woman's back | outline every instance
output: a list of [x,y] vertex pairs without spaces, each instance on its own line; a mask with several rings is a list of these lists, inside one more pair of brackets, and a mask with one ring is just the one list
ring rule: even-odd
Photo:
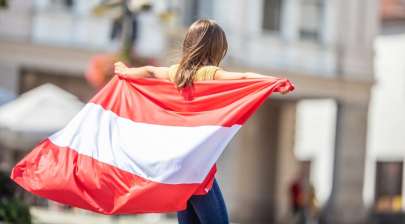
[[[210,80],[214,80],[215,73],[221,68],[218,68],[220,67],[208,65],[210,66],[203,66],[198,69],[196,73],[193,77],[193,81]],[[168,72],[169,80],[173,82],[174,82],[176,73],[179,65],[178,64],[174,64],[176,65],[173,65],[168,68]]]

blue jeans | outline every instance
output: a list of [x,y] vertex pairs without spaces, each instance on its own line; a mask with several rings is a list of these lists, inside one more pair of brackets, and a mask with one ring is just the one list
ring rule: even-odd
[[205,195],[193,195],[188,201],[186,210],[181,211],[177,212],[177,215],[179,224],[228,224],[229,222],[227,211],[221,191],[215,179],[214,180],[213,185],[209,192]]

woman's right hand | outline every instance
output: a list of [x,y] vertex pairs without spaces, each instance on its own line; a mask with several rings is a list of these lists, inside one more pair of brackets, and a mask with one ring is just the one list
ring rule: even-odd
[[125,76],[127,76],[129,73],[129,69],[123,62],[119,61],[119,62],[114,63],[114,73],[118,75]]

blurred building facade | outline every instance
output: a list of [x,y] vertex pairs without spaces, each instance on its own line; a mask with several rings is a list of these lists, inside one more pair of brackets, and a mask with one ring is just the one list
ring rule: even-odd
[[[365,204],[369,211],[373,223],[403,223],[405,207],[404,200],[405,196],[404,165],[404,158],[405,152],[403,146],[403,117],[403,76],[404,72],[403,63],[405,24],[405,2],[398,0],[381,0],[380,15],[381,21],[380,30],[374,41],[375,58],[374,56],[375,82],[372,91],[369,112],[365,174],[363,195]],[[322,136],[322,139],[334,125],[329,116],[329,122],[325,122],[325,114],[321,115],[320,111],[334,110],[335,106],[325,102],[318,102],[315,108],[310,102],[300,103],[301,111],[297,116],[298,129],[302,129],[296,139],[298,157],[310,158],[323,156],[327,161],[331,160],[329,155],[331,150],[327,146],[331,144],[316,140],[317,136]],[[318,174],[315,185],[322,189],[322,194],[329,192],[327,186],[323,186],[325,178],[321,173],[330,171],[328,166],[322,166],[322,170],[318,168],[313,171]],[[310,126],[310,122],[316,119],[322,120],[321,124]],[[329,112],[330,117],[333,113]]]
[[[363,223],[367,215],[367,206],[363,198],[368,122],[368,111],[374,76],[374,42],[378,26],[378,0],[225,0],[221,1],[205,0],[155,0],[153,10],[140,16],[139,36],[135,49],[141,54],[158,58],[165,66],[177,60],[172,51],[179,48],[184,28],[196,19],[204,17],[213,18],[226,30],[230,48],[223,67],[228,70],[247,71],[286,76],[296,84],[297,90],[289,96],[272,96],[272,100],[265,103],[240,132],[221,158],[218,178],[222,186],[232,220],[241,223],[279,223],[287,218],[289,210],[289,186],[300,169],[298,160],[311,161],[312,174],[317,193],[323,208],[323,217],[329,223]],[[111,17],[94,17],[90,11],[98,1],[36,0],[31,1],[15,0],[10,2],[9,8],[0,10],[0,87],[19,94],[42,84],[49,82],[75,94],[82,100],[87,100],[95,91],[84,81],[83,74],[92,55],[101,52],[110,52],[117,49],[117,42],[110,39],[112,21]],[[163,23],[156,14],[169,8],[176,14],[173,20]]]
[[[226,185],[233,183],[231,189],[225,187],[224,191],[229,198],[230,209],[236,220],[262,219],[283,220],[289,208],[289,203],[287,199],[289,183],[293,180],[299,166],[296,159],[311,160],[313,173],[322,189],[317,189],[324,208],[324,216],[328,223],[361,223],[366,217],[366,208],[363,198],[364,168],[366,154],[367,120],[371,86],[374,80],[374,50],[373,45],[378,25],[378,1],[297,1],[293,0],[243,1],[217,1],[212,7],[210,1],[201,1],[192,6],[197,11],[193,15],[214,17],[225,28],[230,40],[231,49],[227,62],[230,69],[254,70],[266,74],[282,74],[293,80],[297,85],[297,91],[285,100],[273,99],[269,104],[264,106],[240,133],[239,138],[223,158],[226,162],[225,169],[229,173],[240,173],[240,175],[230,175],[223,178]],[[305,107],[316,108],[311,110],[313,119],[303,123],[306,129],[296,124],[305,117]],[[328,110],[322,112],[320,104],[331,104]],[[315,153],[315,149],[323,149],[324,154]],[[317,135],[322,127],[325,132]]]
[[382,21],[380,31],[375,42],[376,55],[375,62],[375,71],[376,83],[372,93],[372,100],[370,106],[368,147],[366,169],[366,179],[365,186],[369,186],[364,193],[366,203],[373,204],[373,209],[377,216],[386,217],[390,217],[389,223],[400,223],[399,220],[405,221],[405,169],[404,165],[405,159],[405,150],[403,146],[403,130],[405,130],[405,123],[402,115],[405,109],[404,104],[404,80],[405,69],[403,61],[405,49],[405,2],[396,0],[382,0],[380,9]]

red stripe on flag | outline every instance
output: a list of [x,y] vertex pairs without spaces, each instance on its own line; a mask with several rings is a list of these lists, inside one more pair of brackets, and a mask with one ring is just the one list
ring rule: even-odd
[[[88,156],[82,155],[69,148],[56,146],[48,138],[42,142],[14,167],[11,174],[11,178],[26,190],[37,195],[59,202],[105,214],[127,214],[153,212],[171,212],[185,209],[188,198],[199,191],[201,184],[164,184],[151,181],[140,177],[107,164],[98,161]],[[215,173],[214,167],[202,185]]]
[[182,90],[180,95],[173,82],[157,79],[147,78],[127,79],[116,75],[98,94],[91,99],[90,102],[101,105],[104,109],[109,110],[122,117],[138,122],[164,125],[185,126],[220,125],[228,127],[237,124],[242,125],[258,108],[261,104],[271,93],[286,89],[293,90],[294,86],[286,79],[277,78],[232,80],[208,80],[195,82],[194,88],[189,88]]

